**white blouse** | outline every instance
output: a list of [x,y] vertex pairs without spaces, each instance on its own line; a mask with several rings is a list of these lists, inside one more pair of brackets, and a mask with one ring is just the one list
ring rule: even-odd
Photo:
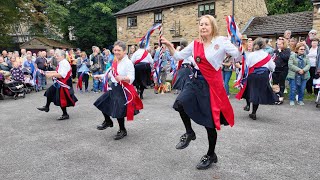
[[61,78],[66,78],[66,77],[68,73],[71,69],[70,63],[65,59],[61,60],[59,63],[58,74],[59,74],[63,77]]
[[310,65],[311,67],[315,67],[316,65],[317,50],[317,48],[310,48],[309,53],[307,56],[308,57],[310,61]]
[[[134,63],[142,57],[145,51],[145,49],[139,49],[132,55],[131,59],[132,63]],[[140,62],[143,62],[152,64],[154,60],[153,59],[151,55],[150,54],[149,52],[148,55]]]
[[[130,59],[129,59],[127,55],[119,62],[119,63],[117,67],[117,71],[120,76],[124,76],[129,77],[130,81],[130,84],[132,84],[135,78],[135,71],[134,66]],[[109,74],[109,78],[111,75],[111,80],[113,83],[117,83],[117,82],[114,77],[113,78],[111,74]]]
[[[209,62],[216,70],[220,70],[223,61],[226,54],[227,53],[233,57],[236,58],[240,55],[238,48],[233,45],[228,38],[221,36],[215,37],[217,38],[212,39],[211,44],[207,47],[205,47],[205,56],[206,58]],[[191,56],[194,56],[194,41],[191,43],[185,48],[181,51],[180,52],[176,51],[174,55],[175,60],[176,59],[185,59]]]
[[[252,52],[247,56],[246,63],[249,68],[253,66],[258,62],[267,57],[269,54],[262,49],[257,51]],[[262,67],[266,67],[267,68],[271,71],[274,71],[275,67],[275,62],[271,60],[269,62],[262,66]]]

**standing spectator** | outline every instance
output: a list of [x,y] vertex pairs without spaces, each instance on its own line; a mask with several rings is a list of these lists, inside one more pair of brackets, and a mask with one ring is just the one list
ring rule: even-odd
[[[309,72],[310,74],[310,78],[307,82],[306,88],[308,93],[311,94],[312,94],[313,80],[315,78],[316,72],[316,60],[318,49],[318,47],[319,39],[315,38],[313,38],[311,42],[311,47],[307,56],[309,58],[310,64],[310,68]],[[317,95],[319,90],[318,88],[314,88],[314,94]]]
[[19,64],[17,65],[21,67],[23,63],[23,58],[21,58],[18,51],[14,51],[13,56],[17,57],[16,58],[16,62]]
[[292,33],[290,30],[286,30],[284,33],[284,40],[285,40],[287,45],[289,46],[286,47],[290,48],[289,45],[289,44]]
[[[87,55],[84,51],[80,53],[80,57],[77,59],[77,63],[78,81],[82,81],[81,80],[85,83],[85,92],[88,92],[88,85],[89,77],[88,72],[90,71],[89,68],[89,61],[87,57]],[[80,92],[82,92],[82,88],[80,85],[79,90],[80,88]],[[79,85],[79,82],[78,83]]]
[[26,59],[27,53],[26,49],[22,49],[20,50],[21,54],[21,57],[24,61]]
[[298,43],[296,38],[292,37],[289,42],[289,45],[291,52],[295,53],[296,44]]
[[26,57],[27,60],[24,62],[23,67],[27,69],[31,72],[31,75],[33,75],[33,71],[35,70],[34,64],[32,60],[32,57],[29,53]]
[[0,70],[5,71],[10,71],[11,67],[12,66],[7,65],[9,64],[5,62],[3,57],[1,55],[0,58]]
[[47,64],[45,56],[45,53],[40,51],[39,56],[35,61],[35,67],[37,71],[37,77],[40,82],[39,81],[38,87],[39,85],[38,89],[39,91],[42,87],[42,90],[45,90],[46,88],[46,77],[45,72],[47,69]]
[[270,40],[267,38],[265,39],[266,45],[264,49],[264,51],[268,53],[269,55],[273,56],[274,52],[274,50],[270,44]]
[[273,84],[277,84],[280,86],[280,90],[283,94],[284,92],[285,86],[285,82],[288,72],[288,63],[290,56],[291,53],[289,48],[287,48],[287,42],[284,38],[280,37],[279,37],[277,41],[277,48],[275,51],[276,56],[275,61],[276,66],[275,70],[272,75],[273,80]]
[[310,67],[310,62],[308,58],[306,56],[304,52],[306,48],[304,44],[302,43],[298,43],[296,49],[296,53],[291,55],[290,57],[289,64],[289,72],[287,78],[289,82],[290,86],[290,105],[293,106],[295,105],[295,101],[294,103],[296,92],[298,92],[298,104],[300,105],[304,105],[303,101],[304,95],[304,93],[306,86],[307,81],[310,77],[309,71]]
[[105,49],[104,52],[103,59],[105,66],[105,70],[109,69],[111,66],[112,62],[114,58],[114,57],[111,53],[109,49]]
[[2,53],[3,59],[4,57],[4,62],[8,63],[6,62],[8,62],[7,56],[8,54],[6,50],[3,50]]
[[71,66],[72,70],[72,82],[75,83],[75,79],[77,75],[77,60],[75,59],[75,55],[73,49],[70,49],[68,53],[67,59],[69,62]]
[[313,29],[312,29],[308,34],[306,41],[306,43],[310,49],[312,41],[315,37],[316,39],[317,31]]
[[[94,50],[93,55],[91,60],[92,64],[90,68],[90,72],[91,71],[93,75],[98,75],[103,74],[104,70],[104,64],[102,55],[101,55],[99,47],[95,47]],[[102,86],[102,82],[97,79],[93,79],[93,91],[96,93],[101,92],[103,87]]]
[[232,56],[228,54],[226,54],[226,56],[222,63],[222,70],[224,85],[226,92],[229,98],[230,95],[229,88],[229,82],[232,75],[233,67],[232,69],[233,60]]
[[75,59],[79,59],[77,58],[81,57],[81,50],[82,49],[78,48],[77,47],[75,55]]
[[128,57],[130,60],[132,56],[137,50],[137,47],[135,45],[131,45],[129,50]]

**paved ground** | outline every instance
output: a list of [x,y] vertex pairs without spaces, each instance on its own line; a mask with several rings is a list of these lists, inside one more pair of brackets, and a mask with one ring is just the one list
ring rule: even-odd
[[66,121],[58,121],[54,120],[61,114],[59,107],[52,106],[49,113],[41,112],[35,109],[45,103],[43,92],[29,94],[25,99],[14,100],[10,98],[0,102],[1,119],[0,124],[0,180],[21,179],[43,180],[60,179],[76,180],[83,179],[147,180],[151,179],[167,180],[220,179],[229,180],[296,179],[300,180],[309,179],[320,180],[320,109],[316,109],[313,102],[307,102],[304,107],[300,106],[290,107],[287,103],[280,106],[261,106],[258,112],[258,120],[254,121],[248,118],[248,113],[242,110],[245,101],[238,101],[232,98],[231,102],[235,110],[236,122],[234,128],[224,127],[218,134],[218,141],[216,149],[219,162],[210,169],[203,171],[196,170],[195,166],[207,149],[207,140],[205,131],[203,127],[193,124],[197,137],[197,141],[192,141],[188,148],[176,151],[175,146],[184,130],[183,125],[177,113],[171,107],[176,96],[174,94],[154,95],[151,90],[147,90],[143,101],[145,108],[136,118],[134,122],[126,122],[128,136],[120,141],[114,141],[112,137],[118,131],[118,126],[102,131],[96,130],[96,125],[102,122],[102,115],[92,104],[101,94],[77,94],[79,101],[76,107],[68,109],[71,119]]

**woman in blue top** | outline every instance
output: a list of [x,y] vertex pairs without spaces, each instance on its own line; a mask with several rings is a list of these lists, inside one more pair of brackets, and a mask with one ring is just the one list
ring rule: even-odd
[[[84,51],[82,52],[81,52],[80,56],[77,60],[78,76],[78,81],[81,81],[85,83],[85,92],[89,92],[88,89],[88,83],[89,77],[88,72],[90,71],[88,67],[89,65],[89,64],[86,53]],[[80,92],[82,92],[82,86],[79,86]]]

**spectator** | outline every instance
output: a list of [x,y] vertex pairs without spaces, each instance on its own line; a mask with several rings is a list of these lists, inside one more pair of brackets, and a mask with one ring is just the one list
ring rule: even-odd
[[289,46],[292,53],[295,53],[296,44],[298,43],[296,38],[292,37],[289,42]]
[[39,85],[39,91],[42,87],[42,90],[46,89],[46,77],[44,72],[47,70],[47,64],[44,52],[40,51],[42,52],[39,52],[39,56],[36,60],[35,63],[35,67],[37,71],[37,76],[40,82],[39,81],[38,87]]
[[130,60],[132,56],[137,50],[137,47],[135,45],[131,45],[129,50],[128,57]]
[[20,67],[20,62],[16,61],[14,62],[13,63],[13,68],[10,70],[11,76],[14,81],[23,82],[24,82],[24,76],[22,71]]
[[309,48],[311,48],[311,44],[313,39],[316,38],[317,34],[317,31],[313,29],[308,33],[308,35],[306,40],[306,44],[307,44]]
[[285,82],[288,72],[288,62],[291,53],[289,48],[286,47],[288,47],[287,42],[283,37],[279,37],[277,41],[277,46],[279,48],[275,50],[276,57],[274,61],[275,61],[276,66],[275,70],[272,75],[273,80],[273,84],[277,84],[280,86],[280,90],[283,94],[284,92],[285,86]]
[[[77,63],[78,81],[82,81],[81,80],[85,83],[85,92],[88,92],[88,85],[89,77],[88,72],[90,71],[89,68],[90,64],[87,58],[87,56],[85,52],[84,51],[80,53],[81,56],[77,59]],[[80,88],[80,92],[82,92],[82,88],[80,85],[79,90]],[[81,78],[79,77],[82,76]]]
[[289,46],[286,47],[290,48],[289,45],[289,43],[291,38],[292,32],[290,30],[286,30],[284,33],[284,40],[285,40],[287,45]]
[[32,57],[29,53],[26,57],[27,60],[24,62],[23,67],[27,69],[28,69],[32,74],[35,69],[34,64],[32,60]]
[[222,63],[222,68],[223,80],[225,89],[228,96],[228,97],[230,96],[229,87],[229,82],[232,75],[233,68],[232,63],[233,65],[233,59],[231,55],[227,54],[226,55],[226,56]]
[[[309,58],[310,64],[310,68],[309,72],[310,74],[310,78],[307,82],[306,87],[308,93],[311,94],[313,93],[312,89],[313,85],[313,79],[315,78],[316,72],[316,60],[318,49],[318,47],[319,39],[315,38],[313,38],[311,42],[311,47],[307,56]],[[314,88],[314,94],[317,95],[318,93],[319,88]]]
[[[103,74],[104,70],[104,64],[102,55],[101,55],[99,47],[95,47],[94,50],[91,62],[92,62],[92,64],[90,68],[90,72],[91,71],[93,75],[98,75]],[[93,79],[93,91],[96,93],[101,92],[103,87],[102,86],[102,82],[97,79]]]
[[273,56],[274,52],[274,50],[270,44],[270,40],[267,38],[265,39],[266,45],[264,49],[264,51],[268,53],[269,55]]
[[11,67],[5,62],[3,56],[0,56],[0,70],[5,71],[10,71]]
[[295,96],[297,91],[298,93],[298,104],[300,105],[304,105],[303,98],[304,100],[304,89],[305,91],[307,81],[310,77],[309,71],[310,67],[310,62],[308,58],[306,56],[304,52],[306,48],[304,44],[302,43],[298,43],[296,48],[296,52],[295,54],[291,54],[289,62],[289,72],[287,78],[289,82],[290,86],[290,105],[293,106],[295,105]]

